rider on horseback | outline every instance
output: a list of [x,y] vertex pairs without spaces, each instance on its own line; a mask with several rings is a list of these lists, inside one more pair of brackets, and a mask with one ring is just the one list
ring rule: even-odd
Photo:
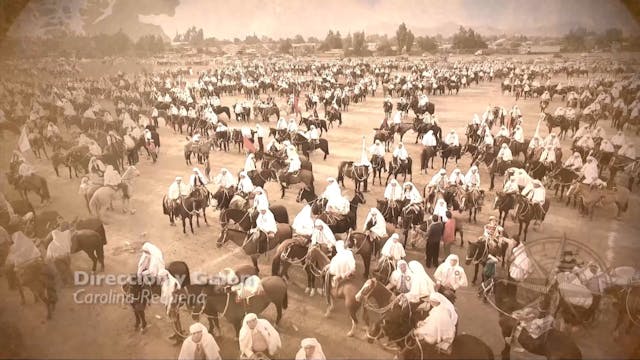
[[256,172],[257,170],[256,165],[255,154],[253,153],[249,153],[245,161],[244,166],[244,172],[249,176],[253,176]]
[[413,274],[408,268],[407,262],[404,260],[398,260],[396,264],[395,270],[391,273],[388,284],[386,287],[390,290],[397,294],[404,294],[408,293],[411,288],[411,283]]
[[332,254],[336,245],[336,241],[335,236],[327,224],[323,221],[319,219],[315,219],[313,223],[313,230],[311,234],[311,246],[318,245],[326,249],[331,254]]
[[280,181],[281,181],[282,186],[286,187],[288,184],[293,182],[292,177],[297,175],[301,168],[301,161],[296,151],[290,151],[292,152],[287,151],[289,156],[285,162],[289,164],[286,172],[283,177]]
[[629,143],[621,147],[618,151],[618,155],[629,158],[630,159],[634,161],[636,160],[636,152],[635,147],[633,143]]
[[376,163],[376,160],[383,157],[385,153],[385,149],[383,144],[379,141],[381,140],[376,140],[374,144],[369,148],[369,153],[371,154],[371,158],[370,162],[372,163]]
[[[529,205],[533,207],[533,212],[534,218],[537,222],[542,220],[545,213],[543,207],[546,200],[545,197],[546,192],[540,180],[533,180],[531,189],[524,189],[522,193],[527,199],[529,201]],[[518,209],[516,209],[515,214],[518,214]]]
[[458,288],[468,286],[468,281],[464,269],[459,263],[458,255],[450,254],[443,263],[438,266],[434,274],[434,278],[436,282],[436,291],[443,293],[449,291],[455,293]]
[[276,130],[280,131],[282,130],[286,131],[288,127],[288,124],[285,118],[284,117],[280,117],[277,122],[276,125]]
[[386,227],[386,222],[383,215],[376,207],[370,209],[368,213],[364,223],[363,230],[368,237],[371,242],[375,243],[379,239],[387,236]]
[[257,209],[259,213],[256,220],[256,224],[255,228],[251,229],[248,235],[255,240],[259,237],[259,232],[262,232],[266,234],[265,242],[256,245],[259,253],[264,253],[268,248],[268,244],[270,240],[274,238],[278,230],[276,221],[272,212],[266,207],[263,205]]
[[454,306],[444,295],[434,292],[429,295],[428,301],[430,305],[430,309],[429,314],[425,320],[419,322],[413,333],[418,341],[422,340],[434,346],[438,349],[446,354],[451,354],[451,347],[456,335],[457,330],[458,316]]
[[[208,181],[208,179],[204,175],[199,168],[195,167],[192,170],[193,172],[190,177],[189,183],[191,187],[192,192],[196,189],[203,186],[207,185]],[[106,179],[106,174],[105,177]]]
[[106,186],[111,187],[115,192],[122,181],[120,174],[110,165],[108,165],[104,173],[104,186]]
[[434,191],[440,192],[440,193],[444,194],[447,186],[448,178],[447,180],[446,170],[443,168],[436,174],[432,177],[425,190],[425,195],[428,199]]
[[398,165],[407,164],[408,158],[409,156],[407,151],[402,142],[400,142],[397,146],[393,153],[393,155],[394,163]]
[[315,146],[319,143],[320,135],[319,131],[318,131],[314,125],[311,125],[308,132],[304,135],[314,147]]
[[98,177],[103,177],[105,169],[105,164],[94,156],[89,160],[88,168],[89,172],[94,174]]
[[551,145],[547,145],[542,152],[539,161],[549,168],[551,168],[556,164],[555,148]]
[[464,177],[463,183],[466,191],[479,190],[480,188],[480,177],[477,166],[473,165],[474,166],[471,166],[469,170]]
[[592,156],[587,156],[587,163],[582,166],[581,170],[583,177],[582,183],[591,186],[589,187],[600,186],[604,186],[607,184],[603,181],[599,179],[599,174],[598,165],[596,159]]
[[300,237],[304,239],[303,245],[306,245],[311,238],[315,228],[314,225],[314,220],[312,216],[312,212],[311,205],[306,204],[295,217],[292,226],[294,233],[294,239]]
[[403,185],[403,201],[408,204],[403,208],[403,213],[406,213],[411,210],[418,214],[421,210],[421,206],[423,201],[422,197],[417,189],[413,183],[409,182],[405,182]]
[[507,164],[503,166],[508,168],[510,164],[513,160],[513,156],[511,151],[507,143],[503,143],[500,150],[499,151],[496,158],[497,164],[499,168],[504,165],[502,164],[505,163]]
[[[167,196],[170,203],[168,204],[170,208],[175,208],[181,204],[182,200],[190,194],[190,187],[186,184],[182,183],[182,177],[177,176],[174,182],[170,185]],[[174,225],[174,223],[171,224]]]
[[333,287],[336,288],[341,281],[349,279],[355,274],[356,266],[355,259],[351,250],[345,248],[344,241],[340,240],[335,243],[336,255],[331,260],[328,270],[329,274],[333,277],[332,282]]
[[378,270],[382,267],[384,263],[388,261],[395,267],[395,264],[400,260],[405,258],[406,254],[402,243],[400,243],[398,234],[394,232],[385,243],[380,253],[380,258],[378,262]]
[[384,197],[387,201],[387,206],[393,208],[397,206],[399,201],[400,203],[403,199],[403,191],[396,179],[392,179],[389,184],[385,187]]
[[582,158],[579,152],[574,152],[572,156],[567,159],[563,165],[563,167],[570,171],[577,173],[582,169],[583,165]]

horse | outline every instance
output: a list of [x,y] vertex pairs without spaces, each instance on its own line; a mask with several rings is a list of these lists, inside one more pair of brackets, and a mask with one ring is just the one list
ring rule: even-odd
[[447,144],[441,143],[440,155],[442,159],[442,168],[446,169],[449,158],[454,158],[457,166],[459,160],[461,156],[461,146],[452,146]]
[[[295,144],[301,147],[302,152],[304,156],[309,157],[310,153],[315,150],[320,149],[324,154],[323,160],[325,160],[330,153],[327,139],[319,138],[317,143],[313,143],[305,139],[294,141]],[[298,133],[298,138],[302,137]]]
[[393,174],[394,179],[397,179],[398,174],[403,174],[403,182],[405,182],[408,174],[412,182],[412,159],[409,155],[406,162],[398,161],[394,158],[394,160],[389,161],[388,166],[388,175],[385,183],[385,187],[388,184],[391,177]]
[[84,251],[92,261],[92,271],[96,272],[98,261],[100,264],[100,272],[104,271],[104,252],[103,248],[106,243],[102,235],[92,230],[83,229],[85,230],[74,229],[71,234],[71,255],[80,251]]
[[39,258],[22,266],[17,269],[12,266],[7,266],[6,271],[7,279],[9,283],[9,288],[18,290],[21,300],[23,306],[26,302],[23,287],[27,288],[32,292],[35,302],[40,301],[46,306],[47,314],[47,320],[51,319],[58,298],[55,283],[55,268],[46,264],[41,258]]
[[[220,212],[220,222],[222,227],[226,226],[230,223],[236,224],[245,232],[250,230],[255,224],[258,215],[257,212],[250,211],[239,209],[227,209]],[[289,224],[289,218],[287,210],[283,205],[272,205],[269,209],[274,216],[276,223],[285,224]]]
[[[344,178],[347,177],[353,179],[355,184],[355,189],[367,192],[368,181],[369,173],[369,167],[364,165],[355,165],[353,161],[342,161],[338,167],[338,175],[336,179],[344,188]],[[361,187],[365,188],[362,190]]]
[[548,132],[551,133],[554,127],[560,127],[559,139],[564,139],[566,136],[568,130],[570,129],[571,125],[570,121],[566,117],[562,115],[558,116],[554,116],[550,114],[545,112],[544,115],[543,121],[547,123]]
[[28,192],[35,192],[40,198],[40,204],[50,203],[51,199],[47,182],[45,178],[37,174],[33,174],[26,176],[22,176],[15,174],[7,173],[7,177],[9,184],[13,185],[15,189],[19,192],[22,198],[28,201]]
[[426,175],[429,164],[429,160],[431,160],[431,169],[433,169],[433,163],[435,156],[437,152],[436,148],[432,146],[426,146],[422,148],[421,157],[421,170],[422,172],[423,170]]
[[122,213],[127,213],[126,205],[128,202],[128,184],[121,182],[116,187],[116,189],[110,186],[103,186],[96,190],[89,201],[89,205],[90,213],[102,220],[104,218],[103,211],[107,208],[113,210],[113,199],[114,201],[119,193],[122,200]]
[[469,222],[471,222],[472,214],[474,223],[477,223],[476,215],[481,210],[485,195],[484,190],[479,190],[473,189],[465,192],[460,205],[460,212],[464,211],[464,209],[467,209],[469,213]]
[[327,255],[318,247],[312,247],[309,251],[307,257],[307,263],[318,271],[319,270],[324,282],[323,289],[328,306],[324,316],[328,317],[333,309],[335,301],[340,298],[344,298],[344,303],[350,317],[352,325],[347,335],[349,337],[353,336],[356,326],[358,322],[357,313],[360,307],[360,302],[356,300],[355,296],[359,289],[353,277],[342,280],[335,289],[333,286],[331,276],[327,269],[330,261]]
[[584,184],[580,184],[575,181],[568,191],[568,195],[576,196],[580,201],[579,203],[581,212],[592,220],[594,211],[596,206],[606,206],[615,204],[617,211],[616,218],[619,219],[622,213],[626,212],[628,208],[630,193],[629,189],[623,187],[619,187],[613,190],[592,188],[588,185]]
[[[135,329],[146,330],[147,324],[145,314],[145,309],[153,295],[157,296],[161,295],[161,285],[156,281],[149,283],[145,283],[143,278],[133,273],[126,282],[121,286],[122,290],[126,295],[127,299],[133,310],[135,318]],[[181,288],[186,287],[190,285],[190,272],[186,263],[182,261],[173,261],[167,265],[166,269],[178,282]],[[179,320],[173,318],[174,331],[180,329]]]
[[345,244],[353,253],[355,255],[359,254],[362,258],[364,266],[364,279],[368,278],[370,273],[370,264],[373,256],[378,254],[382,246],[383,239],[378,239],[374,242],[372,238],[368,234],[361,232],[353,231],[348,234]]
[[[548,188],[555,188],[554,196],[557,197],[558,196],[558,192],[560,189],[560,199],[561,201],[565,192],[580,176],[578,173],[569,169],[562,167],[548,175]],[[570,200],[568,197],[567,202],[567,206]]]
[[374,185],[376,176],[379,180],[379,185],[382,185],[381,181],[382,177],[382,175],[381,177],[382,171],[386,171],[387,169],[385,160],[383,156],[379,156],[375,155],[371,157],[371,167],[373,176],[372,179],[372,185]]
[[340,234],[348,232],[356,228],[358,205],[367,203],[363,193],[358,190],[356,190],[353,197],[350,202],[350,207],[349,212],[345,216],[335,220],[333,216],[327,213],[324,208],[320,209],[321,214],[319,214],[313,210],[319,210],[312,206],[312,212],[318,216],[318,218],[326,223],[334,234]]
[[230,110],[228,106],[216,106],[213,110],[216,115],[225,114],[227,115],[228,120],[231,120],[231,114]]
[[[524,230],[524,236],[523,241],[526,242],[529,224],[535,218],[534,208],[524,196],[520,195],[516,197],[516,204],[517,208],[515,216],[519,224],[518,239]],[[542,207],[543,214],[540,220],[542,222],[545,218],[550,206],[550,199],[546,198],[543,206]]]
[[234,187],[226,188],[221,186],[216,192],[210,195],[215,205],[216,209],[221,210],[225,210],[229,208],[231,200],[232,200],[236,192]]
[[305,169],[300,169],[296,174],[277,172],[276,175],[277,180],[281,187],[281,199],[284,198],[286,189],[289,185],[302,183],[309,188],[313,188],[314,177],[313,172]]
[[182,222],[183,234],[186,234],[186,224],[185,220],[188,219],[192,235],[194,233],[192,221],[194,215],[199,216],[198,200],[190,196],[171,202],[165,194],[162,201],[163,214],[168,215],[169,217],[171,226],[175,226],[174,219],[180,217]]
[[474,264],[474,274],[472,284],[476,284],[479,267],[479,265],[485,263],[489,255],[492,255],[502,260],[502,267],[504,268],[509,254],[508,250],[510,250],[516,245],[509,241],[502,239],[498,244],[490,244],[483,236],[476,241],[469,241],[465,261],[466,265]]
[[[517,339],[524,349],[534,354],[546,357],[548,359],[582,359],[582,354],[579,348],[569,335],[554,328],[550,328],[539,340],[532,339],[526,329],[523,329]],[[524,307],[517,302],[515,291],[517,291],[516,285],[504,279],[496,279],[493,284],[495,304],[500,314],[499,324],[505,341],[504,347],[501,353],[503,359],[510,360],[510,354],[512,337],[518,324],[518,320],[509,315],[514,311]],[[548,304],[550,301],[550,295],[546,294],[543,302]]]
[[494,359],[494,354],[490,346],[479,338],[469,334],[460,334],[455,337],[451,345],[451,354],[443,354],[434,346],[422,340],[417,340],[416,345],[409,347],[405,347],[401,352],[398,358],[407,360],[412,359],[417,359],[421,360],[430,359],[483,359],[490,360]]
[[31,148],[36,158],[41,159],[41,152],[43,152],[46,158],[49,159],[49,157],[46,150],[45,143],[43,138],[40,134],[36,133],[32,133],[28,135],[28,140],[31,146]]
[[273,249],[285,240],[292,238],[292,229],[290,225],[286,224],[277,224],[278,230],[272,238],[270,238],[262,231],[258,231],[252,234],[248,234],[244,231],[240,230],[231,229],[227,226],[223,227],[223,228],[215,246],[220,247],[225,244],[229,239],[242,248],[246,255],[250,256],[253,264],[257,272],[259,272],[258,263],[258,257]]

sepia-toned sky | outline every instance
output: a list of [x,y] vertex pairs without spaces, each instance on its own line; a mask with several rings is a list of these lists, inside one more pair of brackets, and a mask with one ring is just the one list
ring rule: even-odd
[[486,33],[492,28],[509,32],[521,32],[536,35],[562,35],[570,28],[580,25],[599,31],[615,25],[628,33],[638,31],[638,25],[621,2],[614,0],[349,0],[200,0],[180,0],[174,16],[158,15],[140,16],[140,21],[159,25],[170,37],[177,31],[183,31],[190,25],[203,28],[206,36],[214,36],[221,38],[243,37],[252,33],[274,37],[288,37],[299,33],[306,36],[324,37],[328,29],[338,29],[343,33],[364,30],[368,33],[394,33],[399,23],[404,22],[418,34],[433,32],[447,32],[459,24],[484,28]]
[[14,34],[35,35],[48,32],[52,27],[61,27],[72,32],[97,33],[114,33],[121,29],[134,39],[146,33],[159,34],[163,32],[172,38],[176,32],[183,32],[192,25],[204,29],[205,36],[223,39],[241,38],[254,33],[259,36],[265,35],[273,38],[292,37],[297,34],[324,38],[329,29],[338,30],[343,34],[363,30],[368,34],[393,34],[402,21],[417,35],[450,35],[457,31],[458,25],[470,26],[485,36],[506,33],[518,33],[528,35],[562,35],[579,25],[598,32],[613,26],[620,28],[627,34],[640,34],[640,27],[620,0],[31,0],[10,29]]

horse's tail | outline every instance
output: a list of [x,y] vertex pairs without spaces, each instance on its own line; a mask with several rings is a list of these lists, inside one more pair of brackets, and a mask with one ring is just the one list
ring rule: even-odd
[[271,275],[274,276],[280,276],[281,258],[281,252],[277,251],[273,258],[272,262]]
[[629,204],[628,198],[625,198],[624,201],[618,204],[621,213],[622,213],[626,212],[628,209],[628,202]]
[[42,178],[41,179],[41,196],[43,200],[48,200],[50,199],[50,195],[47,182],[46,179]]
[[329,271],[327,271],[323,274],[324,278],[324,288],[325,296],[326,300],[329,305],[331,304],[331,300],[332,280]]
[[344,167],[346,166],[346,162],[341,162],[339,166],[338,167],[338,174],[336,180],[339,184],[344,178]]
[[282,308],[285,309],[289,308],[288,307],[288,292],[286,287],[285,287],[283,300],[282,304]]

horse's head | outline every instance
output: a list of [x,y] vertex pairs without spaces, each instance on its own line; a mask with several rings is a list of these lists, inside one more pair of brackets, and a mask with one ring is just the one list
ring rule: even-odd
[[364,283],[360,290],[356,293],[355,297],[356,301],[361,302],[363,298],[366,299],[371,293],[376,286],[378,281],[374,278],[370,278]]
[[467,244],[468,244],[466,257],[465,259],[465,263],[466,265],[470,265],[473,260],[474,260],[480,244],[484,240],[479,240],[477,241],[468,241]]
[[310,204],[314,199],[315,195],[313,190],[307,186],[304,186],[304,187],[300,189],[296,198],[296,202],[301,203],[303,200]]
[[359,190],[355,190],[354,196],[352,200],[351,199],[351,204],[356,206],[360,204],[366,204],[366,199],[363,193]]

